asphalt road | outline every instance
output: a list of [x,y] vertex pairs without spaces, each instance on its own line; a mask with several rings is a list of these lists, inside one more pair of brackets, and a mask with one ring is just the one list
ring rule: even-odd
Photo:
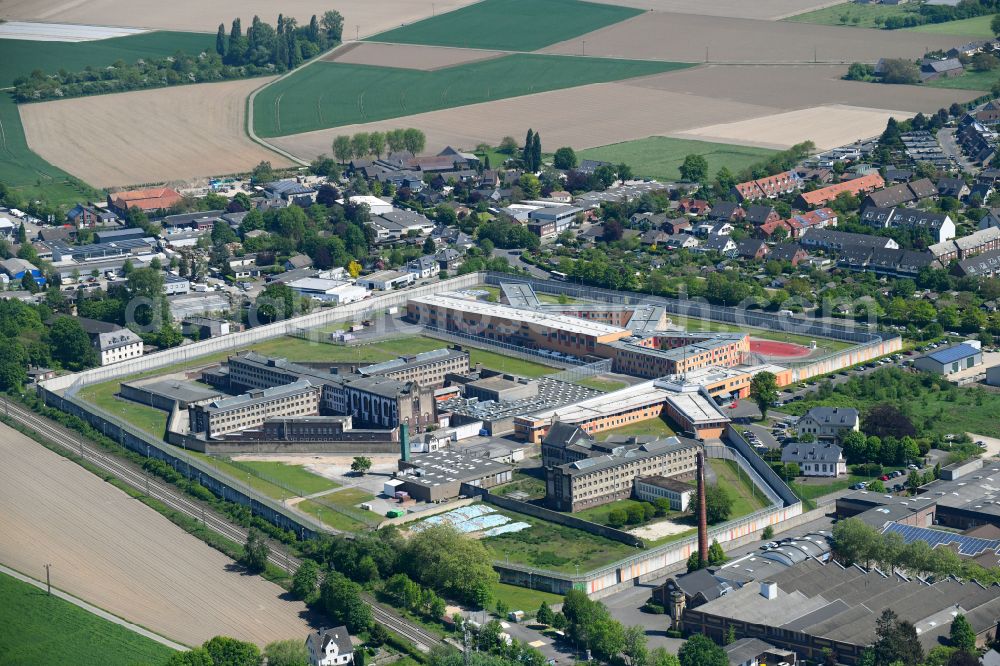
[[495,248],[490,255],[496,258],[505,258],[511,266],[521,268],[527,271],[531,277],[542,279],[548,279],[551,277],[548,272],[541,269],[532,264],[523,261],[521,257],[521,250],[513,249],[510,250],[506,249]]

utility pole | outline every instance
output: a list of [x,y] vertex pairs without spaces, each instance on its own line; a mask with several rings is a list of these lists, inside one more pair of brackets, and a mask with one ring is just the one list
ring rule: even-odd
[[51,591],[50,570],[51,564],[45,564],[44,567],[46,571],[47,595],[51,597]]

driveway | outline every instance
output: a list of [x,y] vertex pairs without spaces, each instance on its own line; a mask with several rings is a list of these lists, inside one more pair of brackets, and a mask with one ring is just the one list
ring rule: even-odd
[[975,442],[981,441],[986,445],[982,450],[987,458],[1000,455],[1000,438],[995,438],[968,432],[967,435]]
[[494,248],[491,254],[492,257],[499,258],[505,258],[511,266],[517,267],[525,270],[533,277],[539,279],[551,279],[549,273],[532,264],[523,261],[521,256],[522,250],[512,249],[510,250],[506,249]]

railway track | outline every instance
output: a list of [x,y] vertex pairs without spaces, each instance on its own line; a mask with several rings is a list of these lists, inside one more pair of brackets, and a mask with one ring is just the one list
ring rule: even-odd
[[[32,430],[51,443],[84,459],[91,464],[113,475],[133,488],[185,515],[203,523],[205,527],[240,544],[246,542],[247,530],[186,497],[183,493],[104,452],[81,436],[9,400],[0,399],[4,413],[11,419]],[[411,641],[423,652],[445,643],[441,638],[399,616],[390,609],[381,605],[368,595],[363,595],[364,600],[370,607],[375,621]],[[301,562],[273,543],[268,558],[273,565],[290,574],[294,573]]]

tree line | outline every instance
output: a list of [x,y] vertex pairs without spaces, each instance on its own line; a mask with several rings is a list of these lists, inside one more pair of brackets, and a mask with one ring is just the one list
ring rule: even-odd
[[406,151],[415,156],[424,150],[426,143],[426,137],[423,131],[413,128],[395,129],[384,132],[359,132],[352,135],[337,135],[332,144],[332,153],[337,160],[342,163],[348,162],[352,159],[359,159],[372,155],[379,159],[387,151],[391,153]]
[[144,57],[131,64],[120,59],[107,67],[86,66],[83,70],[72,72],[61,69],[57,72],[48,72],[38,69],[14,81],[14,98],[19,103],[52,99],[94,95],[203,82],[228,80],[279,73],[294,68],[341,41],[343,18],[337,11],[327,11],[319,20],[314,14],[306,26],[298,26],[295,18],[279,16],[277,28],[255,17],[244,35],[240,19],[235,18],[227,35],[224,24],[220,24],[214,49],[191,54],[179,50],[171,56],[162,58]]

